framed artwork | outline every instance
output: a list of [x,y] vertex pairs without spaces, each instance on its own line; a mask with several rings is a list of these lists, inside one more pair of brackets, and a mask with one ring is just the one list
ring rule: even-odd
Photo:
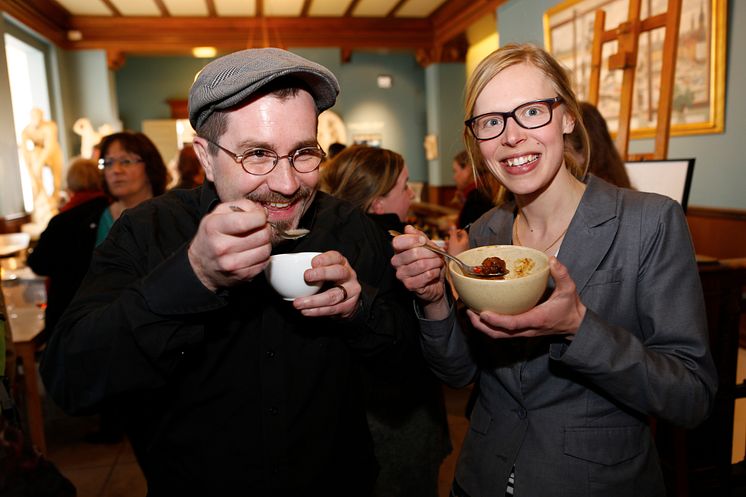
[[686,212],[691,184],[695,159],[688,159],[655,160],[647,161],[629,161],[625,163],[625,168],[629,177],[632,188],[641,191],[658,193],[669,197],[679,202]]
[[[723,132],[724,127],[727,0],[682,0],[671,122],[672,136]],[[571,74],[574,89],[581,100],[587,98],[590,80],[594,17],[597,8],[606,12],[605,30],[611,30],[627,20],[629,0],[565,0],[544,13],[545,48],[567,67]],[[655,134],[658,98],[660,93],[660,76],[665,28],[640,33],[635,81],[631,133],[632,138],[651,137]],[[603,44],[598,108],[607,121],[612,134],[617,130],[622,80],[622,71],[608,71],[608,57],[617,52],[617,41]],[[643,0],[641,19],[665,13],[668,0]]]

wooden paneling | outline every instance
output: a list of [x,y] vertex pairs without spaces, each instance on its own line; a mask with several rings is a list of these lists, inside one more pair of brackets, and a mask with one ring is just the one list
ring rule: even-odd
[[746,257],[746,211],[740,210],[707,208],[701,207],[689,206],[687,213],[687,219],[697,254],[709,256],[719,259],[730,258]]
[[437,186],[427,185],[423,193],[423,201],[445,207],[452,207],[451,201],[455,194],[456,190],[455,186]]
[[22,224],[30,223],[31,219],[30,215],[26,214],[20,214],[11,216],[4,217],[0,217],[0,234],[13,233],[20,232]]

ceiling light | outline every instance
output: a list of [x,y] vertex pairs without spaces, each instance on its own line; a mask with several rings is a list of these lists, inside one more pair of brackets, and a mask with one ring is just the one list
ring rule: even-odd
[[217,53],[217,49],[214,47],[193,47],[192,52],[193,56],[197,58],[210,58],[215,57]]
[[78,41],[82,40],[83,36],[81,31],[77,30],[71,30],[67,32],[67,39],[70,41]]

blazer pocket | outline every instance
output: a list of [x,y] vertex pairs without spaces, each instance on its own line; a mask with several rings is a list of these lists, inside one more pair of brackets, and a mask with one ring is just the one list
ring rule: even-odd
[[565,428],[564,445],[564,454],[583,460],[607,466],[615,465],[633,458],[640,454],[644,448],[645,426],[604,427],[589,428],[585,427],[569,427]]
[[622,272],[621,268],[611,268],[609,269],[604,269],[595,271],[589,279],[586,286],[602,285],[606,284],[617,283],[622,281]]

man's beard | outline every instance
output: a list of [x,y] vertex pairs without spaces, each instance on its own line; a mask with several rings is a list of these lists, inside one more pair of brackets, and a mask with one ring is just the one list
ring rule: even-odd
[[[247,198],[262,205],[273,203],[284,203],[293,204],[297,203],[301,205],[301,210],[291,219],[267,220],[274,226],[282,230],[287,230],[296,228],[302,217],[313,199],[316,189],[305,187],[300,187],[292,196],[288,196],[275,192],[271,192],[267,194],[253,192],[246,196]],[[272,229],[271,240],[272,245],[275,246],[284,240],[278,236],[277,230]]]

